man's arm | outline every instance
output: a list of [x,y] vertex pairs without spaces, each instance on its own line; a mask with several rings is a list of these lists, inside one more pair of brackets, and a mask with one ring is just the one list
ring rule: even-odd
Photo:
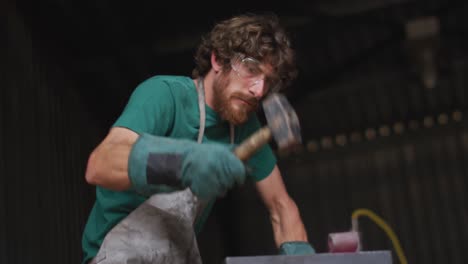
[[94,185],[98,185],[111,190],[125,190],[131,188],[131,183],[128,174],[128,162],[130,151],[132,146],[138,138],[138,134],[128,129],[120,127],[113,127],[105,138],[93,151],[89,157],[85,176],[88,183]]
[[277,166],[275,166],[271,174],[263,180],[256,183],[256,188],[269,211],[274,234],[275,242],[278,248],[284,243],[291,241],[301,241],[308,242],[307,235],[298,208],[287,192],[281,176],[281,174]]
[[198,196],[202,198],[212,198],[224,193],[236,183],[242,184],[246,176],[244,164],[236,157],[230,149],[223,145],[211,143],[201,144],[191,140],[177,139],[155,136],[146,133],[138,134],[126,128],[116,127],[111,129],[109,133],[103,141],[90,155],[85,176],[88,183],[116,191],[132,189],[141,194],[149,195],[162,191],[162,188],[171,187],[178,189],[189,187]]

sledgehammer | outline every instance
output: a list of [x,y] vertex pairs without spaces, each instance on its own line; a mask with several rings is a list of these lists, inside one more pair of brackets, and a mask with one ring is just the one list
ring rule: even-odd
[[234,152],[239,159],[245,161],[273,137],[277,144],[279,149],[286,150],[293,148],[302,142],[299,122],[296,114],[294,110],[287,100],[283,95],[275,93],[264,99],[263,104],[264,113],[267,121],[267,125],[257,131],[236,148]]

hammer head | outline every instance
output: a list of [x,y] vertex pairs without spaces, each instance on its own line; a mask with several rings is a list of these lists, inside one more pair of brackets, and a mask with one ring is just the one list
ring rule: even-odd
[[299,121],[294,110],[284,95],[276,93],[272,93],[263,100],[263,107],[268,127],[280,150],[289,149],[298,145],[302,142]]

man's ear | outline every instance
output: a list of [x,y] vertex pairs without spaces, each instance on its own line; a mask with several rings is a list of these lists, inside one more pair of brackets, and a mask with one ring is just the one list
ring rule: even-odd
[[212,68],[213,68],[215,72],[219,72],[221,70],[222,66],[222,65],[217,62],[217,58],[213,50],[211,53],[211,62]]

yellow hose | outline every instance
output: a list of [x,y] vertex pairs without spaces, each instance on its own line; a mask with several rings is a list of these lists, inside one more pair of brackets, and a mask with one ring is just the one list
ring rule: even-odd
[[369,209],[357,209],[352,213],[353,229],[357,228],[357,224],[353,223],[357,223],[357,221],[358,217],[363,216],[367,216],[373,221],[382,229],[383,229],[390,239],[395,249],[397,255],[401,264],[407,264],[407,260],[399,241],[399,240],[396,235],[387,223],[380,217]]

